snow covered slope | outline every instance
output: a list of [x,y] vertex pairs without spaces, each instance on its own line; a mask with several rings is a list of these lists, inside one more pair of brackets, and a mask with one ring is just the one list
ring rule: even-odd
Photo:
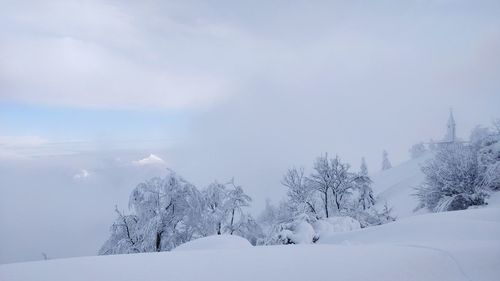
[[[373,184],[373,189],[378,201],[377,206],[380,209],[386,201],[390,207],[393,207],[392,214],[399,218],[407,217],[415,214],[412,212],[418,205],[417,199],[411,194],[415,193],[414,188],[419,186],[422,183],[424,176],[420,169],[421,165],[431,157],[431,153],[428,153],[418,158],[410,160],[392,168],[381,172],[372,176]],[[420,210],[419,213],[421,213],[425,210]]]
[[[285,280],[289,281],[302,280],[382,280],[386,281],[415,280],[439,281],[484,280],[498,280],[500,273],[500,194],[495,194],[488,207],[461,211],[416,216],[407,218],[385,225],[349,232],[335,234],[321,239],[318,244],[310,245],[269,246],[253,247],[237,247],[228,249],[179,251],[156,253],[76,258],[4,265],[0,265],[0,280],[6,281],[24,280],[50,281],[103,280],[109,281],[144,280],[186,280],[190,281],[205,280]],[[206,238],[200,244],[206,244]]]
[[244,238],[238,236],[232,235],[215,235],[194,240],[180,245],[172,251],[182,251],[205,250],[210,250],[233,249],[242,249],[252,247],[249,241]]
[[[427,214],[405,218],[394,223],[368,228],[358,231],[334,234],[320,239],[319,243],[332,244],[346,244],[358,246],[367,245],[381,245],[422,249],[438,253],[454,262],[458,271],[462,273],[464,278],[455,280],[498,280],[500,272],[498,265],[500,265],[500,205],[500,193],[494,196],[490,207],[459,211]],[[420,280],[427,280],[426,277]]]

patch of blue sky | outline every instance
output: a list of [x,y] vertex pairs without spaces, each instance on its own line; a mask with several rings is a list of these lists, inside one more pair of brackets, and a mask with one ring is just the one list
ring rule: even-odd
[[189,125],[189,118],[187,113],[176,110],[125,110],[103,109],[89,109],[35,105],[2,102],[0,106],[0,136],[35,136],[49,140],[54,143],[61,142],[81,141],[86,142],[103,142],[111,145],[115,143],[123,145],[128,143],[133,146],[135,141],[145,144],[149,142],[163,142],[174,143],[181,140],[187,133]]

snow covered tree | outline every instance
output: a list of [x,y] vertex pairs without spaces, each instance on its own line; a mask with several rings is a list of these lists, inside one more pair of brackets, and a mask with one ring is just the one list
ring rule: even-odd
[[116,254],[159,251],[166,251],[192,239],[202,236],[200,229],[201,212],[203,207],[203,199],[200,192],[192,185],[170,170],[166,177],[162,178],[156,177],[140,184],[132,191],[129,201],[129,207],[132,211],[133,215],[124,215],[117,210],[118,217],[111,229],[111,236],[100,249],[99,254]]
[[410,148],[410,151],[411,159],[415,159],[420,157],[425,154],[427,150],[424,144],[422,143],[418,143],[414,145]]
[[429,160],[422,168],[425,178],[424,182],[421,187],[417,189],[416,195],[420,202],[420,207],[425,207],[434,212],[464,209],[472,205],[481,205],[485,203],[484,199],[487,195],[487,189],[484,184],[484,176],[479,168],[476,150],[474,147],[455,142],[439,146],[433,159]]
[[469,139],[471,145],[478,147],[480,147],[485,139],[487,139],[492,133],[489,128],[480,126],[475,126],[471,132]]
[[245,238],[253,245],[260,245],[264,243],[263,240],[265,236],[263,231],[261,227],[255,219],[249,214],[242,214],[238,222],[235,227],[234,234]]
[[293,214],[294,215],[302,213],[310,215],[314,217],[318,217],[317,210],[315,192],[311,185],[307,183],[303,168],[298,169],[296,168],[292,168],[287,171],[283,178],[281,182],[284,186],[288,188],[287,194],[290,207]]
[[227,217],[229,213],[228,191],[226,188],[226,186],[217,182],[211,184],[202,192],[206,209],[206,211],[204,215],[207,226],[207,235],[215,233],[219,235],[222,234],[223,228],[225,224]]
[[426,177],[424,184],[419,188],[416,195],[420,198],[420,205],[428,208],[434,211],[442,211],[464,209],[472,205],[480,205],[485,204],[485,199],[488,195],[488,190],[500,190],[500,135],[489,128],[477,126],[471,132],[469,144],[454,142],[440,145],[436,151],[434,158],[429,161],[422,169]]
[[223,184],[216,182],[212,183],[202,192],[204,200],[205,208],[203,215],[203,223],[206,225],[204,233],[207,235],[227,233],[233,234],[240,227],[246,228],[249,231],[250,225],[255,226],[255,220],[249,215],[244,213],[243,208],[249,206],[251,199],[247,194],[245,194],[241,186],[236,186],[233,179],[229,183]]
[[133,215],[123,215],[115,205],[115,211],[118,215],[116,220],[113,224],[110,229],[111,235],[101,248],[98,253],[100,255],[125,254],[130,253],[136,253],[140,252],[139,247],[139,238],[137,234],[137,217]]
[[201,193],[191,184],[179,176],[171,170],[165,178],[154,178],[138,185],[133,191],[130,197],[129,204],[130,208],[134,210],[138,219],[137,226],[138,239],[140,252],[165,251],[170,250],[181,244],[201,236],[200,229],[200,222],[203,205],[203,201]]
[[[350,167],[348,163],[343,163],[338,156],[332,159],[328,159],[328,155],[326,153],[325,156],[318,157],[314,164],[315,173],[311,174],[307,179],[308,183],[313,188],[319,192],[321,197],[323,207],[325,215],[328,218],[330,214],[329,208],[331,204],[335,209],[338,212],[342,211],[345,207],[346,199],[350,196],[355,178],[352,173],[349,172]],[[331,198],[328,197],[331,192]]]
[[389,207],[387,202],[385,202],[382,210],[378,215],[381,224],[382,224],[394,221],[397,219],[391,214],[392,212],[392,207]]
[[359,174],[350,172],[350,165],[341,161],[340,157],[330,158],[326,154],[317,158],[314,164],[314,172],[308,177],[304,177],[304,169],[291,168],[283,175],[282,184],[288,188],[287,200],[282,201],[277,208],[267,202],[265,211],[258,217],[263,227],[266,234],[264,245],[313,243],[318,239],[320,231],[316,232],[316,228],[330,223],[335,216],[348,217],[363,227],[385,223],[394,220],[390,214],[390,210],[387,206],[381,213],[373,207],[375,200],[371,186],[372,181],[368,175],[366,163],[363,158]]
[[382,170],[386,170],[392,168],[392,165],[388,158],[388,154],[386,150],[384,150],[383,153]]
[[495,132],[496,135],[500,135],[500,118],[496,119],[493,122],[493,128],[495,131]]
[[490,130],[487,128],[477,127],[471,132],[470,143],[476,150],[480,174],[482,175],[482,180],[483,184],[492,190],[500,190],[500,134]]
[[251,197],[245,194],[241,186],[235,185],[233,178],[229,183],[234,188],[228,192],[228,208],[230,211],[229,217],[230,217],[229,223],[227,227],[228,230],[231,235],[233,234],[236,228],[235,221],[238,215],[243,217],[243,207],[248,207],[251,201]]
[[324,156],[318,157],[314,164],[314,168],[316,172],[309,177],[307,179],[310,186],[320,193],[322,201],[323,209],[325,217],[329,218],[329,207],[330,203],[329,194],[333,186],[333,172],[327,154]]
[[276,222],[278,213],[277,207],[272,204],[270,198],[266,199],[265,207],[264,208],[257,218],[258,223],[259,223],[265,232]]
[[366,163],[364,158],[362,158],[362,162],[361,164],[360,171],[357,176],[355,180],[356,188],[359,192],[359,197],[358,201],[359,205],[364,210],[368,209],[375,204],[375,200],[371,186],[372,181],[368,175],[368,171]]
[[243,208],[249,206],[251,199],[243,190],[241,186],[236,186],[233,180],[227,184],[212,183],[202,192],[174,172],[170,170],[164,178],[156,177],[139,184],[131,193],[129,201],[129,207],[132,211],[133,215],[124,215],[117,210],[118,217],[111,228],[111,236],[100,249],[99,254],[116,254],[161,251],[168,251],[179,245],[194,239],[210,235],[226,233],[235,234],[245,237],[255,243],[263,237],[262,229],[252,217],[244,212]]

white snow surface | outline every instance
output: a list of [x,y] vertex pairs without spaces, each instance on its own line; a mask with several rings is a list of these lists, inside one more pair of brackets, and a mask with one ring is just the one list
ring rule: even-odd
[[[218,238],[210,237],[188,245],[193,251],[174,251],[170,252],[75,258],[0,265],[0,280],[13,281],[19,280],[56,281],[102,280],[111,281],[144,280],[185,280],[189,281],[206,280],[285,280],[289,281],[308,280],[369,280],[400,281],[425,280],[429,281],[498,280],[500,273],[500,192],[491,197],[488,207],[459,211],[418,215],[384,225],[352,231],[333,234],[321,237],[318,244],[246,247],[235,246],[226,248],[215,245],[212,251],[210,245],[202,244],[224,244],[227,237],[223,236]],[[202,243],[201,251],[195,244]]]
[[204,250],[208,250],[235,249],[243,249],[247,248],[252,247],[249,241],[244,238],[234,235],[213,235],[215,236],[210,236],[193,240],[178,246],[172,251],[185,251]]
[[[429,159],[433,156],[431,152],[427,152],[427,153],[415,159],[412,159],[390,169],[382,171],[379,173],[372,176],[373,183],[372,187],[377,200],[376,209],[382,209],[384,204],[387,202],[388,206],[392,208],[392,214],[398,218],[402,218],[415,215],[414,211],[418,204],[418,199],[411,195],[415,193],[415,188],[421,185],[424,179],[424,175],[421,170],[421,166]],[[427,210],[420,209],[417,214],[425,213]]]

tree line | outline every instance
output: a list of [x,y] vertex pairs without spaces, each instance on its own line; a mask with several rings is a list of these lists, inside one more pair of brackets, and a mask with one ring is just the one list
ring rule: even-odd
[[350,216],[360,221],[363,227],[393,220],[388,209],[381,213],[372,208],[375,202],[370,179],[364,158],[359,172],[351,171],[350,165],[344,162],[337,156],[330,158],[326,154],[317,158],[314,164],[314,172],[306,176],[303,168],[290,168],[283,177],[282,184],[287,190],[287,198],[276,207],[268,205],[258,218],[254,219],[246,210],[252,200],[234,180],[224,183],[216,181],[200,190],[170,169],[164,178],[156,177],[139,184],[131,193],[129,200],[129,209],[131,213],[126,214],[115,207],[117,217],[110,229],[111,235],[98,252],[102,255],[162,251],[168,251],[181,244],[200,237],[225,234],[243,236],[255,245],[289,243],[294,242],[275,239],[281,232],[294,231],[294,225],[305,220],[310,223],[334,216]]

